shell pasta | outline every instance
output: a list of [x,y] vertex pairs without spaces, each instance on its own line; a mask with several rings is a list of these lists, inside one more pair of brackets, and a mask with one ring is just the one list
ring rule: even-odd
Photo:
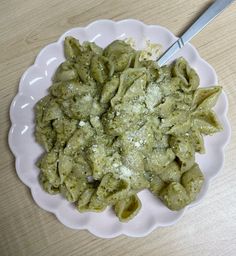
[[37,163],[40,170],[39,180],[44,190],[51,194],[61,193],[67,200],[75,204],[76,208],[81,212],[91,211],[98,212],[105,210],[107,206],[112,206],[120,221],[125,222],[133,218],[141,208],[141,202],[138,197],[138,192],[144,189],[148,189],[156,196],[171,210],[179,210],[194,201],[200,191],[205,178],[195,160],[195,152],[204,153],[204,144],[203,135],[211,135],[222,130],[221,125],[212,109],[216,103],[221,91],[221,86],[199,88],[199,78],[195,70],[183,58],[177,59],[172,65],[160,67],[150,58],[141,51],[137,51],[124,41],[116,40],[103,49],[94,43],[88,42],[81,43],[73,37],[66,37],[64,44],[64,49],[66,60],[58,67],[53,78],[53,82],[49,89],[49,94],[40,100],[35,107],[36,121],[35,135],[36,139],[45,149],[45,153]]

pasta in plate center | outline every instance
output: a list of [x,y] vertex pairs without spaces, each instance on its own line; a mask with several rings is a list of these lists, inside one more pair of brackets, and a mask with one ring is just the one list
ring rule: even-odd
[[215,104],[221,91],[221,87],[215,86],[204,88],[199,88],[199,76],[182,57],[170,66],[158,67],[155,62],[146,58],[140,58],[142,51],[137,51],[124,41],[114,41],[104,49],[98,47],[95,43],[85,42],[81,45],[75,38],[67,37],[64,44],[66,61],[59,66],[53,79],[53,83],[49,89],[49,94],[38,102],[36,106],[36,128],[35,132],[36,140],[44,147],[46,152],[37,164],[40,169],[40,181],[45,191],[52,194],[60,193],[68,200],[74,203],[80,212],[89,211],[102,212],[108,205],[112,206],[120,221],[127,221],[133,218],[138,212],[141,206],[137,193],[144,189],[149,189],[155,196],[159,197],[170,210],[179,210],[194,201],[199,192],[204,181],[203,175],[195,160],[195,152],[204,153],[203,135],[210,135],[223,129],[212,109]]

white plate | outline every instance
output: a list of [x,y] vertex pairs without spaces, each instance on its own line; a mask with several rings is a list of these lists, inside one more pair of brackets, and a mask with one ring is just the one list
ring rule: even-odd
[[[136,237],[141,237],[148,234],[157,227],[166,226],[173,224],[183,215],[184,210],[176,212],[170,210],[165,206],[147,190],[140,192],[139,196],[142,202],[142,207],[139,213],[134,219],[127,223],[120,223],[118,219],[110,208],[102,213],[79,213],[72,204],[68,202],[59,195],[52,196],[43,191],[38,181],[38,177],[39,171],[35,165],[36,161],[44,151],[35,141],[34,136],[34,113],[33,109],[37,101],[47,94],[47,90],[51,83],[52,76],[59,64],[64,61],[63,48],[63,41],[66,36],[73,36],[77,38],[81,41],[93,41],[100,46],[104,47],[115,39],[133,38],[138,48],[142,48],[147,40],[163,45],[164,50],[174,42],[177,38],[169,31],[163,27],[155,25],[146,25],[136,20],[124,20],[117,22],[106,20],[100,20],[90,24],[84,28],[73,28],[62,35],[56,43],[50,44],[43,48],[37,57],[34,64],[26,70],[20,81],[18,93],[11,104],[10,115],[12,126],[9,133],[9,144],[12,151],[16,158],[16,170],[19,177],[31,190],[32,195],[35,201],[39,206],[47,211],[54,213],[63,224],[71,228],[78,229],[86,229],[97,236],[105,238],[115,237],[121,234]],[[201,200],[206,193],[210,180],[219,172],[222,167],[224,158],[224,148],[228,141],[230,136],[230,127],[226,116],[228,105],[225,93],[223,92],[220,97],[216,106],[215,110],[224,128],[223,132],[205,138],[206,151],[206,155],[197,155],[197,160],[205,176],[205,182],[202,190],[195,203],[185,208],[193,206]],[[196,69],[200,77],[200,82],[201,86],[208,86],[217,84],[217,77],[213,68],[205,61],[200,57],[196,50],[191,44],[187,44],[184,48],[179,51],[175,58],[181,56],[187,59],[191,66]]]

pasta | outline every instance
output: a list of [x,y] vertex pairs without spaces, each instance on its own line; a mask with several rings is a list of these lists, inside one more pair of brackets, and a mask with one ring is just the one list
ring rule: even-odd
[[214,86],[206,88],[199,88],[199,78],[195,70],[191,68],[185,59],[181,58],[169,66],[159,67],[141,51],[137,51],[124,41],[116,40],[103,49],[94,43],[86,42],[82,44],[73,37],[66,37],[64,44],[66,61],[61,64],[55,73],[48,95],[39,101],[36,106],[36,125],[35,134],[37,142],[41,144],[46,151],[37,164],[40,170],[39,180],[44,190],[51,194],[61,193],[67,200],[74,203],[79,212],[91,211],[100,212],[110,205],[121,222],[126,222],[133,218],[141,208],[141,203],[138,197],[138,192],[144,189],[148,189],[164,203],[170,210],[179,210],[194,201],[200,191],[205,178],[195,160],[195,152],[204,153],[204,146],[203,135],[209,135],[219,132],[222,128],[213,109],[221,92],[221,86]]

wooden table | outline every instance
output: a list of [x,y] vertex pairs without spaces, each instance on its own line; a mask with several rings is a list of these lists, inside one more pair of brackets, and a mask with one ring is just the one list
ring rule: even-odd
[[178,35],[190,24],[211,1],[180,0],[176,1],[166,0],[147,0],[143,1],[137,0],[108,1],[104,0],[69,0],[65,1],[59,0],[42,0],[38,1],[26,0],[0,0],[0,121],[0,216],[0,255],[27,255],[111,255],[115,256],[154,255],[182,256],[197,255],[231,256],[236,255],[236,3],[234,3],[192,41],[204,59],[208,61],[215,69],[219,78],[219,82],[227,93],[229,101],[229,111],[228,115],[232,128],[232,136],[231,141],[226,150],[224,168],[213,182],[205,198],[200,205],[187,211],[184,216],[176,225],[165,228],[159,228],[146,237],[136,239],[123,236],[113,239],[100,239],[85,231],[72,230],[64,226],[51,214],[38,207],[32,199],[28,188],[22,184],[15,172],[14,164],[15,160],[8,148],[7,136],[10,125],[9,116],[9,104],[17,91],[19,80],[22,74],[33,62],[40,49],[44,46],[58,39],[61,34],[72,27],[83,26],[97,19],[106,18],[116,20],[131,18],[139,19],[148,24],[159,24],[166,27]]

